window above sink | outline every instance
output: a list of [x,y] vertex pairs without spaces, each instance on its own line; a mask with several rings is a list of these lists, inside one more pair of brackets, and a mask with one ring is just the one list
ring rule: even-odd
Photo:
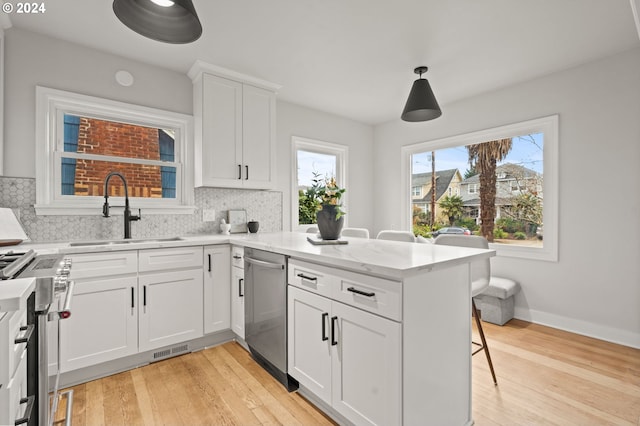
[[[193,194],[192,160],[189,155],[192,151],[192,116],[37,86],[36,138],[38,146],[36,152],[36,214],[41,215],[99,215],[101,211],[104,178],[109,172],[117,171],[125,175],[130,185],[131,208],[143,210],[147,214],[193,214]],[[109,195],[114,206],[124,206],[124,193],[115,185],[111,185]],[[114,215],[122,214],[122,209],[114,208]]]

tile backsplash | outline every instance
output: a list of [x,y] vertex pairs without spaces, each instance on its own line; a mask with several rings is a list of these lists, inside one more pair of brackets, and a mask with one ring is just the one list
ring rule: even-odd
[[[196,210],[193,215],[176,214],[156,215],[147,215],[142,211],[143,220],[132,222],[132,238],[166,237],[193,234],[218,234],[221,219],[226,218],[228,209],[244,209],[247,213],[247,220],[256,220],[260,222],[260,232],[270,232],[282,230],[283,197],[281,192],[214,188],[195,188],[195,202]],[[34,209],[36,189],[35,178],[16,178],[0,176],[0,207],[11,208],[19,214],[19,218],[27,234],[35,242],[42,242],[76,240],[115,239],[123,237],[122,216],[103,218],[99,208],[94,216],[37,216]],[[203,209],[215,209],[216,214],[214,222],[203,222]]]

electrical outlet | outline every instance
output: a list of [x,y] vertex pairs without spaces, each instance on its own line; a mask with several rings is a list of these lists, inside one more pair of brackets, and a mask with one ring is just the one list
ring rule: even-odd
[[216,214],[215,209],[209,209],[205,208],[204,210],[203,208],[203,216],[202,220],[205,222],[211,222],[215,221],[215,216]]

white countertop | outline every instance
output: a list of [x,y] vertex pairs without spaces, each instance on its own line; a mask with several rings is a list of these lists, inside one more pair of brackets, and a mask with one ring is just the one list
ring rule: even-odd
[[470,259],[480,259],[495,256],[495,250],[489,250],[427,244],[370,239],[343,237],[349,243],[345,245],[313,245],[307,241],[308,234],[289,232],[248,234],[241,237],[234,237],[231,242],[243,246],[280,253],[296,258],[380,276],[398,279],[425,271],[469,262]]
[[31,292],[35,289],[35,278],[22,278],[24,279],[5,280],[0,282],[0,312],[9,312],[26,308],[26,301]]
[[69,242],[51,243],[24,243],[17,246],[7,247],[16,251],[33,248],[40,254],[60,252],[65,254],[127,250],[132,250],[229,243],[274,252],[309,261],[397,279],[424,271],[467,262],[471,259],[480,259],[495,256],[495,251],[479,249],[393,241],[344,237],[349,243],[345,245],[313,245],[306,240],[309,234],[293,232],[276,232],[272,233],[240,234],[223,235],[219,234],[184,236],[179,240],[171,241],[136,241],[125,244],[118,244],[71,246]]

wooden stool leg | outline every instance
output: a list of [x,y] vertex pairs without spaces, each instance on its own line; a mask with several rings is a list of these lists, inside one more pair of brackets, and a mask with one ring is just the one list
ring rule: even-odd
[[494,385],[497,385],[497,381],[489,351],[482,327],[481,320],[478,314],[476,307],[475,302],[472,297],[472,305],[473,315],[475,319],[476,325],[481,338],[482,346],[484,350],[494,382]]

